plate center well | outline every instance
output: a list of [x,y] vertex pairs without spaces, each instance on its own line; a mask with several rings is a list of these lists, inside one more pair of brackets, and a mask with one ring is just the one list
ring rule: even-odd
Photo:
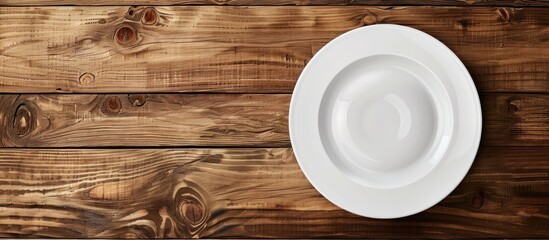
[[444,121],[441,105],[450,104],[432,92],[444,92],[441,85],[432,84],[438,82],[437,77],[420,64],[406,58],[393,55],[376,55],[359,60],[343,69],[333,80],[324,95],[319,116],[321,139],[335,165],[356,181],[366,185],[381,188],[392,188],[408,184],[420,178],[430,171],[438,161],[436,151],[443,146],[439,143],[445,136],[447,142],[449,137],[443,133]]

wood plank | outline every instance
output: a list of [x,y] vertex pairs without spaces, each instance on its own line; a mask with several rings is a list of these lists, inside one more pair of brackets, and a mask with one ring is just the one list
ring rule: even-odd
[[354,28],[376,23],[404,24],[422,30],[438,38],[456,52],[468,68],[480,92],[549,92],[549,14],[542,8],[397,7],[325,6],[238,7],[234,6],[145,7],[104,6],[98,7],[0,7],[0,93],[51,93],[70,92],[93,93],[128,92],[188,92],[291,93],[297,78],[305,65],[319,48],[338,35]]
[[73,0],[1,0],[0,6],[30,6],[35,5],[40,6],[47,5],[51,6],[72,5],[264,5],[349,5],[424,5],[447,6],[512,6],[517,7],[536,6],[549,7],[549,1],[545,0],[424,0],[420,1],[414,0],[97,0],[93,1]]
[[417,215],[395,220],[378,220],[359,217],[344,211],[328,202],[309,184],[298,167],[291,150],[286,148],[266,149],[28,149],[0,149],[0,237],[61,237],[65,238],[172,237],[266,237],[289,238],[331,237],[420,238],[433,237],[472,238],[487,237],[516,238],[549,237],[549,205],[547,201],[549,189],[549,147],[491,147],[481,148],[472,168],[465,179],[451,195],[434,207]]
[[152,146],[280,146],[288,146],[287,112],[289,107],[289,95],[204,94],[162,95],[58,95],[8,95],[0,96],[0,125],[3,129],[0,133],[0,146],[37,147]]
[[[291,94],[137,94],[125,95],[65,94],[43,95],[25,94],[23,95],[0,95],[0,124],[5,130],[0,133],[0,147],[49,147],[178,146],[253,146],[273,147],[277,146],[290,147],[287,122]],[[483,137],[480,143],[485,146],[549,146],[549,94],[482,94],[481,99],[483,114]]]
[[485,141],[492,145],[530,145],[532,144],[549,145],[549,95],[545,94],[531,94],[527,95],[515,94],[508,95],[492,94],[486,94],[482,96],[483,122],[483,138],[480,142]]

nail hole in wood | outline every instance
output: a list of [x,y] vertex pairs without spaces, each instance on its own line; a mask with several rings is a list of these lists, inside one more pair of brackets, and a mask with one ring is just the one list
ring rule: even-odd
[[115,39],[118,44],[123,45],[127,45],[133,43],[137,38],[137,31],[132,27],[128,25],[125,25],[118,28],[115,33]]
[[153,25],[157,23],[158,19],[158,15],[155,9],[153,8],[146,8],[144,11],[144,13],[142,19],[141,19],[143,24],[148,25]]

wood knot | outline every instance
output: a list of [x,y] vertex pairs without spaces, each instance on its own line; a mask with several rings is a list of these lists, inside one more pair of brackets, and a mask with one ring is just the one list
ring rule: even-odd
[[461,19],[457,21],[458,25],[458,28],[463,30],[467,30],[472,24],[470,20],[465,19]]
[[133,43],[137,38],[137,30],[131,26],[127,25],[123,25],[118,28],[115,33],[115,39],[118,44],[123,45],[127,45]]
[[204,211],[202,206],[192,200],[187,200],[183,202],[182,203],[179,210],[185,220],[189,222],[190,224],[195,225],[200,222],[203,219],[204,215]]
[[22,104],[17,107],[14,115],[13,124],[14,133],[19,137],[23,137],[25,136],[31,131],[33,122],[32,119],[33,114],[27,106],[26,104]]
[[480,192],[477,192],[472,196],[471,203],[472,208],[478,209],[482,207],[484,203],[484,193],[482,191],[478,191]]
[[141,19],[142,23],[145,25],[153,25],[157,23],[158,21],[158,15],[157,11],[153,8],[149,8],[151,7],[144,9],[142,18]]
[[111,96],[107,98],[103,103],[102,109],[104,113],[109,114],[114,114],[119,113],[122,107],[122,105],[120,99],[116,96]]
[[378,22],[378,18],[376,14],[369,12],[363,18],[363,24],[366,25],[370,25],[374,24]]
[[128,10],[127,15],[131,17],[132,16],[133,16],[135,12],[133,8],[134,7],[130,7]]
[[206,205],[204,198],[201,194],[200,186],[196,186],[192,187],[186,186],[178,189],[175,198],[174,206],[176,212],[177,222],[183,224],[188,231],[189,235],[196,235],[200,230],[204,228],[205,224],[207,221],[208,217]]
[[100,24],[105,24],[106,22],[106,20],[105,19],[101,19],[97,22]]
[[128,99],[132,105],[136,107],[140,107],[144,105],[146,103],[148,96],[144,94],[129,94],[128,97]]
[[90,73],[83,73],[79,78],[79,83],[82,85],[86,85],[90,84],[94,82],[95,78],[94,74]]
[[514,103],[513,102],[509,102],[507,106],[507,112],[511,114],[513,113],[517,113],[515,112],[519,111],[519,107]]

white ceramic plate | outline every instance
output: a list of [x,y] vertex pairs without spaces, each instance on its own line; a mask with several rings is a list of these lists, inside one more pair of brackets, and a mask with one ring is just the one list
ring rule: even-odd
[[479,145],[481,133],[481,109],[477,91],[467,70],[455,54],[438,40],[425,33],[415,29],[398,25],[380,24],[352,30],[338,37],[321,49],[305,67],[295,87],[290,106],[289,123],[291,142],[300,167],[313,186],[325,197],[338,206],[359,215],[375,218],[396,218],[418,213],[436,204],[449,194],[462,180],[471,166]]

